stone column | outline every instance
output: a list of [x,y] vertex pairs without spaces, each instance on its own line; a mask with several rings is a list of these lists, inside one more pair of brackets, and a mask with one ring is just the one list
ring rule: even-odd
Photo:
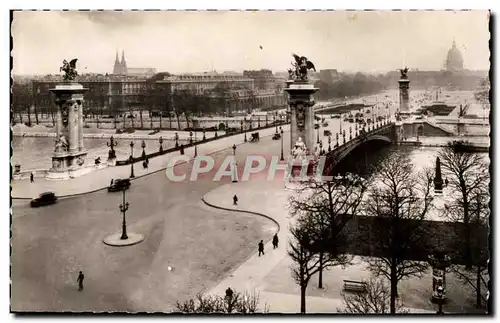
[[407,79],[401,79],[398,81],[399,85],[399,100],[400,106],[399,108],[400,112],[408,112],[409,110],[409,87],[410,81]]
[[61,109],[60,108],[59,103],[57,103],[57,107],[56,122],[56,140],[59,140],[63,130],[63,126]]
[[82,151],[84,147],[83,140],[83,102],[79,100],[77,101],[78,107],[78,119],[79,117],[78,124],[78,151]]
[[69,120],[68,125],[69,139],[68,137],[69,149],[69,153],[73,153],[78,150],[78,137],[79,133],[78,124],[78,106],[76,100],[67,100],[68,108],[68,118]]

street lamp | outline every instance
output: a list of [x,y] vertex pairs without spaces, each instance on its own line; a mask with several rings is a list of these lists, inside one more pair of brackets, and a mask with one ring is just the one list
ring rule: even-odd
[[440,285],[436,288],[437,298],[436,300],[438,304],[438,310],[436,313],[440,315],[443,315],[444,313],[442,309],[444,301],[444,287],[441,285]]
[[274,116],[274,122],[276,126],[276,132],[274,133],[278,134],[278,130],[277,117],[277,113],[278,115],[277,111]]
[[206,132],[204,128],[202,130],[203,135],[202,140],[205,141],[206,139]]
[[133,152],[134,142],[132,141],[130,142],[131,152],[130,159],[131,169],[130,178],[134,178],[135,177],[134,173],[134,169],[133,164],[134,166]]
[[160,147],[159,149],[160,153],[163,152],[163,148],[162,146],[163,142],[163,138],[160,136],[158,140],[159,140]]
[[175,148],[178,148],[179,146],[178,142],[179,136],[177,132],[175,134]]
[[280,125],[281,141],[281,156],[280,160],[283,161],[284,161],[283,143],[283,138],[284,132],[281,126]]
[[113,136],[111,136],[109,142],[106,142],[107,145],[110,149],[108,153],[108,159],[112,159],[116,158],[116,153],[114,149],[118,144],[118,142],[114,140]]
[[342,135],[343,135],[343,142],[345,145],[346,141],[346,133],[344,128]]
[[321,142],[320,141],[319,136],[319,128],[317,128],[317,143]]
[[141,144],[141,148],[143,149],[142,154],[141,158],[142,157],[144,159],[146,158],[146,154],[145,152],[146,144],[144,139]]
[[189,134],[190,138],[189,141],[190,139],[190,144],[194,143],[193,142],[193,137],[192,139],[193,134],[191,130]]
[[319,142],[320,151],[320,155],[324,155],[323,146],[322,141]]
[[234,176],[232,182],[234,183],[238,182],[237,177],[236,160],[236,146],[237,145],[233,144],[232,149],[233,149],[234,163]]
[[[244,131],[244,142],[248,142],[247,141],[246,128]],[[246,117],[244,117],[244,122],[246,125]]]
[[125,189],[122,190],[123,194],[123,200],[122,204],[119,205],[120,212],[123,214],[122,223],[122,234],[120,239],[123,240],[124,240],[128,239],[126,225],[126,217],[125,219],[126,212],[129,208],[129,203],[125,201]]

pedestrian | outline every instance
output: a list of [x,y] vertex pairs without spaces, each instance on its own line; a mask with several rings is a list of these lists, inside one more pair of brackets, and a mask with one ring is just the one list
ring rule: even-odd
[[30,183],[34,183],[34,175],[31,171],[30,176]]
[[275,234],[272,241],[274,249],[276,249],[278,247],[278,243],[279,241],[277,233],[275,233]]
[[78,290],[81,291],[83,290],[83,285],[84,275],[81,270],[80,272],[79,270],[79,274],[77,280],[79,286]]
[[260,258],[261,252],[263,256],[264,254],[264,247],[263,240],[261,240],[258,245],[258,250],[259,256]]
[[233,196],[233,205],[237,205],[238,201],[238,198],[236,194]]
[[445,180],[445,186],[447,187],[449,183],[447,177]]

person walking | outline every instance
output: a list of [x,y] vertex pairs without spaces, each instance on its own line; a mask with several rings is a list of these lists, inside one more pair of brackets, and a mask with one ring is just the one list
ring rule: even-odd
[[78,285],[78,290],[81,291],[83,290],[83,285],[84,275],[81,270],[80,272],[79,270],[79,274],[77,279]]
[[273,247],[275,250],[278,246],[278,243],[279,241],[277,233],[275,233],[275,236],[274,234],[272,242],[273,243]]
[[261,252],[263,256],[264,254],[264,247],[263,240],[261,240],[258,245],[258,249],[259,257],[261,256]]
[[237,205],[238,201],[238,198],[236,194],[233,196],[233,205]]
[[30,183],[34,183],[34,175],[31,171],[30,176]]

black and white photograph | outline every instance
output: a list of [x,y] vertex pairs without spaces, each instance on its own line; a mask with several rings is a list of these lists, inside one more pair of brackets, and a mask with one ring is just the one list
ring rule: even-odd
[[492,275],[492,167],[491,10],[274,10],[120,10],[11,10],[10,147],[10,264],[10,309],[11,313],[53,313],[271,314],[402,315],[491,315]]

